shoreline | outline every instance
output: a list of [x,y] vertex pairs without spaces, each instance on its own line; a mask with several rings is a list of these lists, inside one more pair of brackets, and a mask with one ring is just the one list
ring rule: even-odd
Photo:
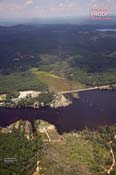
[[[116,90],[116,84],[110,84],[112,85],[108,85],[98,86],[92,87],[81,89],[66,91],[62,91],[55,94],[54,93],[53,100],[47,104],[41,103],[40,105],[36,105],[36,107],[34,104],[30,106],[31,105],[26,104],[25,106],[22,106],[26,108],[27,107],[35,108],[48,107],[46,106],[53,108],[64,107],[69,105],[72,104],[72,100],[67,98],[65,95],[70,94],[74,98],[78,98],[76,99],[80,98],[78,93],[80,92],[84,92],[93,90],[97,90],[101,91],[105,90],[109,91]],[[6,101],[4,100],[0,102],[0,107],[8,107],[15,108],[13,107],[21,108],[23,107],[15,103],[13,105],[12,101],[15,99],[12,98],[10,102],[6,103]],[[19,101],[24,99],[25,101],[26,97],[24,98],[17,98],[18,101],[19,99]],[[29,92],[27,91],[22,91],[25,92]],[[40,92],[35,92],[38,93],[42,93]],[[1,96],[3,95],[2,93]],[[33,100],[33,97],[32,98]]]

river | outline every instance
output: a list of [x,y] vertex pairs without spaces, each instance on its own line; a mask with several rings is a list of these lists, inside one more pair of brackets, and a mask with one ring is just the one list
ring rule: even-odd
[[89,90],[91,91],[87,91],[79,92],[80,99],[73,98],[69,95],[73,102],[72,104],[66,107],[60,107],[56,109],[54,108],[46,107],[38,109],[28,108],[7,108],[1,107],[0,110],[0,126],[5,127],[14,122],[18,120],[28,120],[32,122],[32,125],[36,119],[40,119],[48,122],[55,125],[59,133],[67,132],[75,130],[81,130],[85,128],[95,129],[101,126],[106,125],[112,125],[116,123],[116,90]]

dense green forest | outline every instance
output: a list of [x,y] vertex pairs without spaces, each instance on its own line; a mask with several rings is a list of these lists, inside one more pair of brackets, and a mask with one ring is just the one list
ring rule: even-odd
[[[42,147],[42,141],[40,137],[39,136],[30,141],[24,136],[24,134],[19,131],[15,129],[12,133],[8,133],[2,134],[0,132],[0,175],[32,175],[36,168],[36,163],[40,156],[40,151]],[[16,161],[14,161],[11,163],[5,163],[5,159],[9,159],[7,158],[16,159]]]
[[[66,79],[73,80],[83,85],[87,85],[91,86],[115,83],[116,81],[116,31],[101,31],[97,29],[111,28],[115,30],[115,25],[94,25],[20,25],[8,27],[0,27],[0,82],[3,82],[2,88],[0,85],[0,92],[9,91],[6,86],[12,88],[11,84],[15,84],[14,88],[18,89],[27,89],[27,87],[31,89],[40,89],[45,87],[44,82],[36,81],[35,77],[28,71],[34,67],[39,68],[39,70],[51,72],[62,77]],[[12,79],[12,81],[7,81],[7,79]]]

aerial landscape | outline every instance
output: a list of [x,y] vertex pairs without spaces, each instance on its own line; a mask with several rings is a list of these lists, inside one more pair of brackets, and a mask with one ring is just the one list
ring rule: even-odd
[[101,0],[71,0],[73,1],[65,0],[20,0],[2,0],[0,3],[0,175],[116,175],[116,1]]

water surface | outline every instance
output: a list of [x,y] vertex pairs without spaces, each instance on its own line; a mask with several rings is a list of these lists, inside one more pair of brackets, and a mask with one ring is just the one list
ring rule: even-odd
[[108,32],[108,31],[112,32],[116,32],[116,29],[97,29],[96,31],[104,32]]
[[81,130],[87,127],[91,129],[95,129],[99,127],[107,124],[108,125],[112,125],[116,123],[116,90],[111,91],[107,90],[94,90],[90,91],[79,92],[80,97],[80,99],[76,99],[72,98],[73,102],[72,104],[66,107],[61,107],[56,109],[48,107],[40,108],[42,109],[24,108],[5,108],[1,107],[0,110],[0,126],[4,127],[16,121],[21,119],[24,120],[28,120],[32,122],[33,124],[35,119],[40,119],[48,122],[55,125],[57,129],[60,133],[66,132],[74,130]]

